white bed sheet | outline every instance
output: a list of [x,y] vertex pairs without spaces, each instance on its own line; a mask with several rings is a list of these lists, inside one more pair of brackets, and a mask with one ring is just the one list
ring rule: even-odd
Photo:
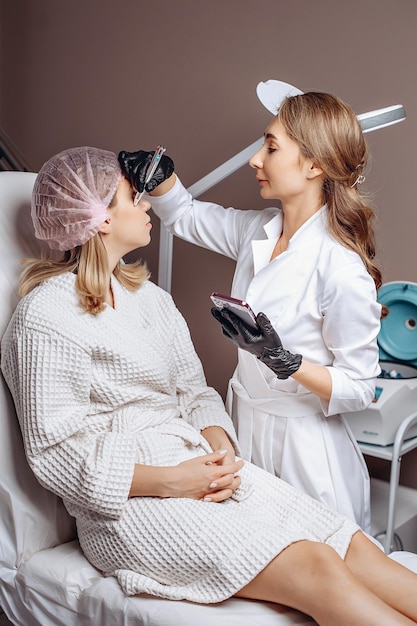
[[234,598],[215,605],[202,605],[164,600],[147,596],[125,597],[115,578],[105,578],[87,562],[80,551],[77,540],[36,554],[17,571],[7,595],[8,605],[3,604],[6,613],[13,623],[31,626],[55,626],[59,623],[66,626],[109,625],[177,626],[184,624],[204,626],[258,626],[310,625],[316,623],[303,614],[275,605]]
[[[233,598],[215,605],[202,605],[164,600],[148,596],[126,597],[113,577],[106,578],[85,560],[76,540],[39,552],[16,570],[8,570],[4,568],[0,571],[0,601],[8,617],[14,624],[24,626],[90,626],[99,624],[103,626],[178,626],[182,625],[199,626],[275,626],[308,625],[315,624],[314,620],[303,614],[274,604]],[[390,556],[417,573],[417,555],[405,552],[397,552]]]

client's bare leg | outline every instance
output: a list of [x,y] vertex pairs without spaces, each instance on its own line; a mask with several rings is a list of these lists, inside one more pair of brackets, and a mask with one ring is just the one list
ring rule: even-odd
[[[351,626],[355,624],[363,626],[406,626],[416,623],[378,597],[355,572],[360,568],[359,557],[354,553],[360,550],[360,546],[354,547],[349,565],[339,557],[331,547],[317,542],[302,541],[291,545],[276,557],[249,583],[236,595],[243,597],[274,602],[297,609],[313,617],[320,626]],[[372,568],[368,565],[368,576]]]
[[362,533],[355,533],[346,556],[346,563],[352,571],[357,579],[369,588],[372,592],[398,611],[417,622],[417,575],[403,566],[389,558],[380,550]]

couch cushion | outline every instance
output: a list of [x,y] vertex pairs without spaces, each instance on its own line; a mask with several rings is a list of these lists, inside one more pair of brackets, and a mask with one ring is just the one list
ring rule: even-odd
[[[19,426],[12,399],[2,375],[0,382],[0,567],[16,567],[39,551],[73,539],[75,535],[75,525],[59,498],[43,488],[36,480],[26,461]],[[3,335],[18,300],[18,283],[22,259],[31,256],[39,257],[42,247],[35,238],[30,213],[30,201],[32,189],[36,174],[25,172],[0,172],[0,230],[1,252],[0,275],[0,336]]]

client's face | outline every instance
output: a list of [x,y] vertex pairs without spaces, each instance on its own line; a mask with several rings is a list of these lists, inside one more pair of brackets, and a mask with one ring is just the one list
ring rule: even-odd
[[152,227],[150,218],[147,213],[152,206],[147,199],[141,199],[135,207],[134,202],[136,192],[127,179],[123,179],[117,189],[115,197],[109,209],[110,217],[110,231],[106,238],[106,243],[111,245],[122,256],[135,249],[146,246],[150,243],[151,237],[150,232]]

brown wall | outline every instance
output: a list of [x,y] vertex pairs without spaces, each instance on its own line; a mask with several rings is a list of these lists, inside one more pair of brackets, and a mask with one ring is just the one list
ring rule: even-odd
[[[365,187],[374,195],[379,217],[378,230],[379,257],[384,269],[384,280],[417,280],[416,252],[417,215],[415,199],[417,94],[415,72],[417,53],[417,1],[409,0],[249,0],[123,0],[0,0],[0,124],[35,171],[55,152],[73,145],[94,145],[113,150],[151,149],[162,142],[175,161],[176,169],[187,186],[260,137],[270,117],[255,95],[257,82],[273,78],[290,82],[303,90],[318,89],[335,93],[349,102],[358,113],[399,103],[407,107],[407,122],[368,135],[373,159]],[[235,362],[234,348],[225,342],[210,315],[209,295],[213,290],[229,292],[233,262],[176,240],[174,246],[173,295],[189,324],[208,379],[223,395]],[[262,207],[252,171],[246,166],[206,194],[211,200],[244,208]],[[157,278],[158,226],[154,218],[153,243],[143,253]],[[404,481],[416,485],[417,454],[405,458]]]

